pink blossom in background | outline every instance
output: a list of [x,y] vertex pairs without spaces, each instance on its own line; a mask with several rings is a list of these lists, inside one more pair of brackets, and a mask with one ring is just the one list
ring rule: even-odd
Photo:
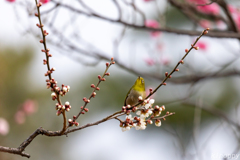
[[44,4],[48,3],[50,0],[40,0],[41,3]]
[[156,48],[158,51],[162,51],[164,48],[164,43],[157,43]]
[[227,26],[223,21],[219,20],[215,22],[217,23],[216,24],[218,28],[218,29],[223,30],[227,28]]
[[[209,14],[214,14],[216,15],[220,13],[220,8],[216,3],[208,4],[212,1],[206,0],[189,0],[187,1],[194,4],[194,6],[196,6],[197,10],[204,13]],[[197,6],[195,5],[202,5],[204,6]],[[204,5],[205,3],[207,5]]]
[[200,20],[199,22],[200,26],[206,29],[207,28],[211,28],[211,24],[210,21],[206,20]]
[[237,11],[237,10],[234,6],[230,5],[228,5],[228,9],[230,12],[231,13],[236,13]]
[[213,4],[202,6],[197,6],[197,9],[202,12],[207,14],[211,14],[218,15],[220,12],[220,7],[215,3],[211,3]]
[[38,105],[36,101],[32,100],[28,100],[30,99],[27,100],[24,102],[22,108],[23,106],[23,111],[28,115],[30,115],[34,113],[38,110]]
[[7,0],[5,1],[11,2],[15,2],[15,0]]
[[235,21],[238,28],[240,31],[240,15],[238,15],[236,19],[235,17]]
[[162,55],[160,59],[160,63],[164,65],[168,65],[171,61],[170,57],[166,55]]
[[207,0],[189,0],[187,1],[192,2],[196,4],[206,4],[210,2]]
[[238,9],[231,5],[228,5],[228,8],[231,13],[232,16],[236,24],[238,29],[240,30],[240,11]]
[[[159,23],[155,20],[146,20],[145,22],[145,26],[152,28],[159,28],[160,27]],[[158,37],[159,36],[161,32],[157,31],[153,31],[152,33],[151,31],[151,36],[154,37]]]
[[195,46],[199,47],[199,49],[206,51],[208,46],[206,42],[200,41],[199,40]]
[[143,1],[148,2],[152,1],[154,0],[145,0]]
[[21,124],[23,124],[24,123],[26,119],[25,114],[23,111],[19,110],[20,111],[17,111],[14,117],[16,122],[16,123]]
[[145,58],[144,60],[147,64],[147,65],[151,66],[155,64],[155,63],[154,59],[150,58]]
[[9,131],[9,125],[7,121],[3,118],[0,118],[0,134],[3,135],[7,135]]
[[159,28],[159,23],[155,20],[146,20],[145,22],[145,26],[153,28]]
[[155,32],[151,32],[151,36],[154,37],[158,37],[159,36],[161,32],[157,31],[153,31]]

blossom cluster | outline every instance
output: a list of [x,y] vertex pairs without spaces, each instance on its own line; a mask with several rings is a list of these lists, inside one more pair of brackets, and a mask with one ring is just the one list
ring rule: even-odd
[[64,103],[66,104],[65,105],[61,105],[58,103],[56,103],[56,107],[55,107],[57,111],[58,112],[55,114],[59,116],[64,110],[69,111],[70,111],[71,107],[70,103],[68,101]]
[[[127,115],[125,121],[120,122],[120,127],[121,127],[123,132],[126,131],[130,130],[133,126],[136,130],[145,130],[147,126],[147,124],[152,124],[154,119],[155,121],[155,125],[159,127],[160,125],[161,127],[161,122],[159,117],[161,114],[161,112],[165,110],[165,106],[164,105],[160,107],[157,105],[153,107],[153,105],[155,101],[154,99],[145,99],[141,105],[142,106],[137,107],[135,106],[133,107],[129,105],[125,106],[122,107],[122,111],[126,113]],[[136,115],[138,116],[131,117],[133,116],[129,113],[132,112],[130,111],[135,112],[136,110]],[[142,98],[143,97],[139,97],[140,101]],[[168,114],[170,113],[168,112],[167,112]]]
[[[62,88],[60,90],[60,86],[59,88],[56,84],[54,84],[52,89],[51,90],[56,92],[52,92],[51,96],[53,101],[54,100],[57,98],[57,94],[62,95],[60,96],[64,96],[68,91],[69,93],[70,87],[71,86],[64,86],[64,84],[62,84]],[[47,88],[50,84],[49,83],[48,85],[49,81],[47,84]]]

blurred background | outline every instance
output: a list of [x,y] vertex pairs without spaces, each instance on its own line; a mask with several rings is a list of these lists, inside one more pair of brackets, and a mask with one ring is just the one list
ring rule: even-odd
[[[155,88],[161,83],[165,72],[170,72],[174,67],[204,28],[209,27],[213,37],[203,36],[197,44],[200,50],[194,50],[187,56],[184,64],[179,67],[180,71],[173,74],[172,78],[151,97],[155,99],[155,105],[165,105],[167,111],[177,113],[162,122],[162,126],[148,125],[145,131],[136,131],[133,127],[130,131],[122,132],[118,121],[112,120],[61,137],[48,137],[39,135],[25,150],[35,160],[49,159],[54,160],[91,160],[166,159],[202,160],[239,159],[240,139],[240,105],[239,96],[240,92],[239,79],[239,40],[226,36],[238,35],[240,14],[239,7],[239,1],[235,0],[213,2],[205,0],[106,0],[70,1],[40,0],[43,4],[41,10],[44,27],[48,32],[47,45],[53,56],[50,60],[50,66],[56,68],[53,77],[61,84],[70,85],[70,92],[62,98],[62,102],[69,101],[72,107],[71,111],[67,113],[68,118],[72,118],[83,104],[82,98],[90,95],[92,90],[90,85],[98,82],[97,75],[102,75],[105,69],[105,63],[109,62],[111,57],[115,58],[117,64],[110,67],[111,76],[107,77],[106,81],[100,84],[101,89],[88,105],[89,112],[81,116],[78,122],[82,125],[99,120],[117,111],[121,110],[126,94],[139,75],[145,79],[146,89]],[[0,146],[17,147],[39,127],[53,131],[62,129],[62,116],[56,116],[55,102],[51,100],[51,92],[46,87],[44,72],[48,69],[42,63],[45,56],[41,51],[43,45],[38,42],[41,38],[40,29],[36,27],[38,20],[34,15],[36,9],[34,0],[1,0],[0,5],[0,17],[1,21],[0,42]],[[0,160],[20,160],[25,158],[15,155],[0,152]],[[227,35],[221,38],[220,33]]]

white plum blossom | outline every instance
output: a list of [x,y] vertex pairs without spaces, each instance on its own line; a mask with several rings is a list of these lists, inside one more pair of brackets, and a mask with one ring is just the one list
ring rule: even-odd
[[63,91],[66,92],[68,91],[67,87],[63,87]]
[[149,102],[149,104],[152,104],[150,105],[154,104],[155,100],[154,99],[150,99]]
[[[145,99],[142,104],[142,106],[137,108],[136,115],[138,116],[133,117],[131,114],[127,115],[125,120],[121,126],[122,126],[122,132],[127,131],[131,129],[133,127],[137,130],[145,130],[147,126],[147,122],[149,124],[153,124],[153,118],[156,117],[160,116],[161,112],[165,110],[165,106],[164,105],[160,107],[157,105],[153,107],[153,105],[155,101],[154,99]],[[161,126],[161,121],[158,119],[155,120],[155,125],[159,127]],[[132,106],[128,106],[124,108],[126,110]],[[142,97],[140,95],[139,100],[143,101],[142,100]],[[149,117],[152,115],[154,117]],[[129,111],[131,111],[130,109]]]
[[159,120],[158,122],[156,119],[155,125],[158,127],[162,126],[161,125],[161,121]]
[[126,126],[128,127],[122,127],[122,132],[123,132],[127,131],[131,129],[130,126]]
[[54,91],[51,95],[51,97],[56,97],[56,93]]
[[130,114],[126,116],[126,120],[127,119],[133,120],[134,118],[133,119],[131,114]]

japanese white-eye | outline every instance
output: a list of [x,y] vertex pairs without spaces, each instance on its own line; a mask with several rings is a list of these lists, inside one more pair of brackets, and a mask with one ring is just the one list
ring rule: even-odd
[[139,76],[135,82],[135,83],[130,89],[127,94],[124,102],[124,106],[130,105],[133,106],[131,105],[136,105],[139,101],[139,96],[141,96],[143,100],[144,98],[145,100],[146,95],[145,88],[145,83],[143,78]]

